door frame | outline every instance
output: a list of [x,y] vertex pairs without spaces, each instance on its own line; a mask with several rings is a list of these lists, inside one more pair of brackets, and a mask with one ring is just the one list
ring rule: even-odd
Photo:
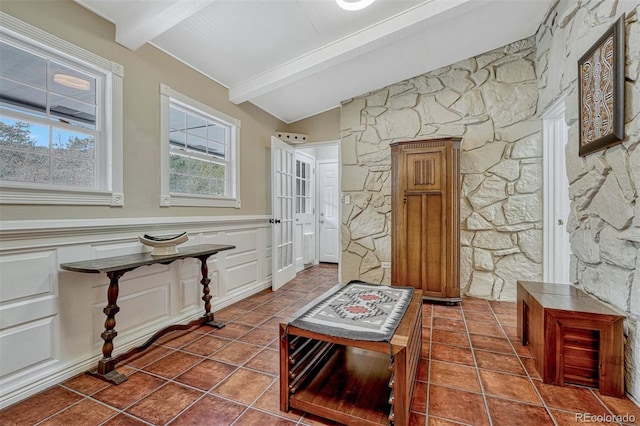
[[[343,200],[341,188],[342,163],[341,158],[341,139],[334,140],[328,140],[303,143],[294,145],[296,149],[310,149],[331,146],[337,147],[338,179],[338,194],[339,198],[338,219],[338,226],[342,227],[342,208]],[[342,248],[341,233],[339,229],[338,234],[338,249],[339,253],[338,258],[338,279],[340,283],[342,280],[342,265],[341,260]],[[319,209],[316,208],[315,218],[316,224],[318,224],[319,218]],[[316,253],[319,253],[319,236],[316,240]],[[316,186],[316,207],[317,205],[317,195],[319,190],[318,186]],[[317,170],[319,161],[316,156],[316,172]],[[316,235],[318,235],[318,226],[316,226]],[[320,180],[316,178],[316,184]],[[315,259],[319,259],[317,255]]]
[[565,97],[563,96],[542,114],[543,126],[543,281],[548,282],[570,283],[570,257],[571,251],[568,233],[566,229],[570,209],[569,205],[568,182],[566,170],[566,163],[565,148],[568,141],[568,128],[565,121]]

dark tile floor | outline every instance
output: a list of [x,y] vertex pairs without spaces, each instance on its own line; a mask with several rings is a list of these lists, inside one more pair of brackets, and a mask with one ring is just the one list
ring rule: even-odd
[[[129,380],[116,387],[83,374],[57,385],[0,412],[1,425],[251,425],[311,425],[328,424],[321,419],[298,412],[283,413],[279,411],[278,374],[278,324],[313,299],[337,283],[337,266],[321,265],[302,272],[291,282],[276,292],[264,291],[216,313],[216,318],[228,323],[222,330],[205,327],[166,335],[148,350],[117,369],[129,375]],[[601,396],[597,390],[574,386],[559,387],[543,384],[527,349],[518,342],[516,334],[516,308],[514,303],[490,302],[479,299],[465,299],[461,306],[423,304],[423,355],[412,406],[412,425],[564,425],[581,424],[579,415],[630,415],[640,422],[640,409],[629,400]]]

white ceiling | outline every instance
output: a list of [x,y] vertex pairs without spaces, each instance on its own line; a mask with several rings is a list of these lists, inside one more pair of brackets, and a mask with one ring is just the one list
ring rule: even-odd
[[342,101],[493,49],[534,34],[553,0],[378,0],[365,10],[350,12],[341,9],[332,0],[74,0],[78,3],[115,24],[117,42],[133,50],[150,43],[228,88],[230,101],[234,103],[250,102],[288,123],[337,107]]

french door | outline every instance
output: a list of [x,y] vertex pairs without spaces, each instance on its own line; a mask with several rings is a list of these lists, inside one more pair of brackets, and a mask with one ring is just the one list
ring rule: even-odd
[[271,142],[272,218],[272,287],[274,291],[294,278],[296,274],[294,258],[294,205],[295,149],[276,137],[272,137]]

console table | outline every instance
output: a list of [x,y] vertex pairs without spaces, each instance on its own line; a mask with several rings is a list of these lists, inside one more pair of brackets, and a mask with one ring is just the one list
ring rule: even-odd
[[[409,425],[410,409],[421,353],[421,337],[422,291],[416,290],[397,329],[389,342],[357,340],[330,336],[322,333],[305,330],[286,323],[280,323],[280,410],[287,412],[293,407],[343,424],[354,425]],[[299,311],[303,312],[324,297],[321,296]]]
[[517,281],[517,331],[523,345],[530,345],[537,369],[545,383],[563,385],[567,382],[598,388],[603,395],[624,397],[624,347],[623,324],[624,316],[604,304],[576,287],[566,284]]
[[[211,256],[221,251],[235,249],[234,245],[206,244],[183,247],[179,253],[163,256],[151,256],[149,252],[128,255],[61,264],[60,268],[65,270],[86,273],[106,273],[110,281],[107,292],[107,304],[103,310],[106,316],[105,325],[105,330],[101,335],[104,342],[102,349],[103,358],[99,361],[96,369],[86,373],[117,385],[127,380],[127,376],[118,372],[115,368],[117,364],[146,349],[155,341],[162,336],[172,331],[189,329],[195,325],[207,324],[221,329],[225,325],[214,319],[214,315],[211,311],[210,295],[207,260]],[[114,338],[117,336],[115,316],[120,309],[117,304],[119,289],[119,280],[125,273],[142,266],[148,266],[156,264],[168,264],[185,258],[194,258],[200,260],[202,278],[200,282],[203,287],[203,297],[205,312],[202,317],[182,325],[177,324],[169,326],[157,332],[141,346],[133,348],[117,357],[112,356]]]

